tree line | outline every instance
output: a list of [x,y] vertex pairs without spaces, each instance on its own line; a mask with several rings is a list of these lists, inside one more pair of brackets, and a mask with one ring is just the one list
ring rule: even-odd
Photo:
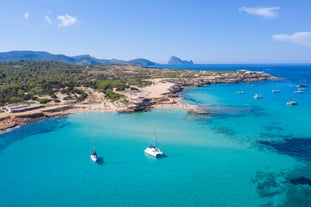
[[[73,98],[77,101],[82,101],[87,98],[87,94],[78,87],[89,87],[104,93],[108,99],[115,100],[123,97],[115,91],[127,89],[131,85],[142,86],[150,83],[144,81],[139,77],[132,78],[122,77],[109,78],[109,67],[103,66],[88,66],[74,65],[52,61],[19,61],[17,62],[6,62],[0,63],[0,105],[23,102],[25,101],[32,100],[37,101],[41,103],[45,103],[51,100],[58,101],[55,94],[59,92],[66,94],[68,99]],[[39,99],[38,97],[47,95],[51,98],[45,99]]]

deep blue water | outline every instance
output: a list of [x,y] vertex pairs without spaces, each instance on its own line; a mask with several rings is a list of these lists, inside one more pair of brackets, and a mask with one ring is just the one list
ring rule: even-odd
[[264,72],[280,77],[284,78],[293,82],[294,83],[301,83],[299,82],[310,83],[311,81],[311,64],[195,64],[193,65],[156,65],[156,67],[161,68],[177,69],[186,70],[213,70],[217,71],[230,70],[239,70],[243,69],[255,71],[260,71]]
[[[300,94],[293,93],[299,83],[311,83],[311,65],[193,65],[182,69],[230,70],[243,69],[263,71],[282,78],[282,80],[251,83],[227,84],[218,84],[204,87],[188,88],[181,95],[185,102],[196,104],[211,111],[212,115],[194,115],[182,110],[155,110],[150,112],[129,114],[105,113],[79,113],[64,117],[44,120],[26,125],[4,134],[0,134],[0,206],[169,206],[210,206],[231,206],[273,206],[310,207],[311,201],[311,165],[310,152],[311,126],[310,122],[311,110],[311,88]],[[142,153],[152,140],[154,128],[156,130],[160,147],[168,156],[162,159],[153,159]],[[104,161],[101,165],[93,163],[89,158],[89,152],[92,147],[92,138],[94,138],[97,151]],[[298,102],[298,106],[287,106],[286,102],[292,98]],[[255,93],[260,93],[264,97],[259,100],[252,99]],[[244,90],[246,94],[236,94],[237,90]],[[277,87],[281,93],[270,92]]]

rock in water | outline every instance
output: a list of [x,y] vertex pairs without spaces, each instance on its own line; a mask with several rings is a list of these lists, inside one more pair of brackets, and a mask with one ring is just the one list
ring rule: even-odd
[[167,64],[178,65],[192,65],[193,63],[193,61],[192,60],[188,61],[186,60],[182,60],[179,58],[175,56],[172,56],[169,60]]

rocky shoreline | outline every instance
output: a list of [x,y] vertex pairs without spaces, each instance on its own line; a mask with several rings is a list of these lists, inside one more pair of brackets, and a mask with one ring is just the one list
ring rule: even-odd
[[13,113],[3,112],[3,114],[0,114],[0,133],[1,131],[5,131],[8,129],[13,128],[17,126],[23,125],[25,123],[39,120],[41,119],[54,117],[61,116],[68,114],[70,114],[70,111],[66,111],[73,107],[69,105],[62,106],[58,106],[48,107],[40,109],[25,112],[17,113]]
[[[275,80],[277,78],[265,73],[242,70],[241,71],[223,72],[218,72],[198,71],[194,75],[191,72],[191,77],[186,73],[177,78],[156,78],[149,80],[154,83],[150,86],[138,88],[134,91],[120,91],[119,93],[125,96],[129,103],[125,104],[117,101],[113,102],[106,101],[98,103],[90,102],[66,104],[59,104],[51,106],[47,105],[42,108],[18,113],[14,113],[4,112],[0,113],[0,131],[5,131],[11,128],[22,125],[25,123],[51,117],[61,116],[78,112],[117,112],[121,113],[140,112],[151,110],[154,108],[179,108],[194,114],[209,114],[209,112],[196,106],[182,103],[179,94],[184,90],[184,86],[193,86],[195,87],[204,86],[217,83],[229,83],[246,82],[270,80]],[[93,98],[96,99],[101,99],[100,96]]]
[[[120,112],[128,112],[147,111],[159,105],[173,105],[180,102],[179,98],[179,94],[183,91],[185,86],[191,86],[195,87],[206,86],[211,84],[224,83],[231,83],[248,82],[261,81],[272,80],[279,79],[268,74],[261,72],[241,70],[239,71],[234,71],[230,73],[216,72],[212,72],[215,74],[210,74],[210,72],[204,71],[200,71],[193,77],[166,78],[161,78],[158,82],[169,83],[173,84],[169,87],[168,87],[166,92],[161,93],[159,97],[150,97],[146,96],[142,97],[140,101],[136,100],[127,107],[120,110]],[[210,113],[203,109],[199,109],[196,107],[190,107],[189,113],[202,114],[206,114]],[[210,75],[205,75],[208,73]]]

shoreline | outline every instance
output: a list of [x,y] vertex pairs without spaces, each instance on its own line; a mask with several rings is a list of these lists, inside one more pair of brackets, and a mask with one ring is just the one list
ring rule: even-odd
[[[67,115],[78,113],[90,113],[94,112],[103,113],[136,113],[134,112],[122,111],[115,108],[108,108],[100,104],[93,104],[91,105],[57,105],[52,108],[56,110],[53,112],[44,112],[45,107],[41,109],[18,113],[12,113],[4,112],[0,114],[0,134],[3,132],[7,132],[15,128],[17,128],[27,123],[49,118],[66,116]],[[198,106],[188,104],[180,103],[168,104],[170,105],[163,104],[155,105],[147,110],[160,109],[177,109],[189,111],[195,111]],[[63,110],[64,106],[68,109]]]
[[[78,113],[100,112],[105,113],[127,113],[136,112],[127,108],[127,106],[118,102],[104,101],[100,103],[85,103],[63,104],[47,105],[42,108],[21,112],[16,113],[4,112],[0,113],[0,132],[6,132],[14,128],[21,126],[26,123],[41,120],[47,118],[58,117]],[[163,96],[167,95],[169,87],[176,85],[171,83],[164,83],[158,82],[152,86],[141,88],[141,93],[145,94],[144,98],[152,100],[146,107],[146,110],[140,110],[143,111],[147,111],[155,109],[172,109],[191,110],[195,110],[198,106],[182,103],[182,99],[178,95],[175,97],[167,99],[161,102],[154,101],[163,98]],[[121,92],[130,100],[138,95],[125,92]]]
[[[26,123],[47,118],[63,116],[70,114],[81,112],[130,113],[132,112],[147,111],[154,109],[177,109],[186,110],[190,113],[199,114],[208,114],[210,113],[196,105],[187,104],[182,102],[182,98],[178,95],[183,91],[183,86],[195,86],[195,87],[208,85],[216,83],[229,83],[248,82],[270,80],[275,80],[276,78],[270,75],[260,72],[240,71],[236,71],[237,74],[221,76],[200,76],[189,78],[153,78],[148,80],[152,82],[151,85],[144,87],[136,87],[135,91],[130,90],[118,91],[118,93],[124,96],[129,103],[124,103],[118,100],[113,102],[103,98],[104,94],[90,89],[86,89],[89,93],[89,97],[87,100],[80,103],[67,103],[65,102],[51,105],[47,104],[42,108],[16,113],[4,112],[0,113],[0,132],[4,132],[15,127],[20,126]],[[206,73],[203,71],[199,71],[199,73]]]

